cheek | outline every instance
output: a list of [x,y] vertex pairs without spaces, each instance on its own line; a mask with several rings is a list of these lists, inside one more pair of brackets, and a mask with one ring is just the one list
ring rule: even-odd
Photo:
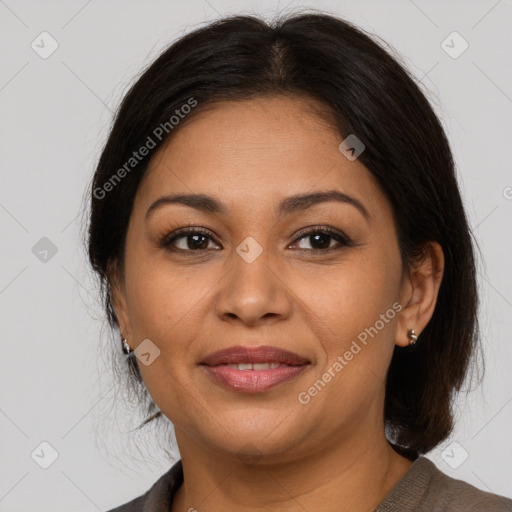
[[[302,291],[301,296],[307,297],[306,303],[309,310],[310,327],[322,346],[324,354],[318,362],[318,373],[309,384],[313,387],[302,390],[313,394],[317,410],[326,409],[326,417],[345,418],[347,414],[356,417],[368,411],[375,399],[385,392],[386,373],[393,353],[396,322],[396,311],[392,307],[397,299],[397,272],[391,268],[385,268],[374,263],[357,265],[353,263],[342,268],[333,269],[323,276],[320,271],[308,275],[309,282],[316,282],[315,286]],[[323,390],[317,393],[315,389]]]
[[375,262],[361,260],[357,263],[353,261],[336,267],[319,268],[309,271],[303,282],[304,287],[301,294],[313,312],[317,313],[330,329],[345,339],[374,324],[379,317],[387,311],[397,299],[399,275],[390,265],[380,265]]
[[189,377],[190,347],[193,340],[199,337],[204,313],[200,311],[210,283],[207,279],[196,278],[172,268],[168,261],[152,261],[137,266],[130,283],[129,296],[130,317],[134,335],[139,342],[147,338],[153,342],[160,352],[151,364],[147,366],[138,361],[139,368],[146,387],[156,405],[174,422],[186,424],[190,416],[199,417],[203,412],[199,406],[203,401],[193,386],[189,385]]
[[132,321],[132,327],[138,337],[154,337],[157,344],[165,344],[168,337],[184,323],[188,316],[193,316],[196,307],[201,303],[201,299],[209,288],[209,282],[202,271],[188,271],[182,267],[178,268],[174,266],[163,256],[152,259],[145,257],[134,258],[131,267],[132,271],[127,280],[127,294],[129,298],[130,317]]
[[341,373],[345,376],[340,380],[347,379],[355,385],[372,375],[380,379],[384,379],[394,346],[394,335],[396,327],[396,311],[392,308],[399,298],[400,265],[397,255],[382,256],[383,252],[377,251],[362,251],[338,265],[329,267],[313,267],[304,277],[300,294],[309,311],[310,327],[322,345],[324,357],[318,362],[328,370],[340,355],[346,363]]

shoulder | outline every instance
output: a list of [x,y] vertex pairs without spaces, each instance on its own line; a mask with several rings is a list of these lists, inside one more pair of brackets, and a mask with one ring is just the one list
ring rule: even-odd
[[424,456],[420,456],[413,463],[407,472],[377,508],[374,512],[512,512],[512,500],[503,496],[484,491],[466,482],[451,477],[439,470],[435,464]]
[[108,510],[107,512],[143,512],[145,504],[147,497],[149,491],[144,494],[128,502],[113,509]]
[[430,461],[427,462],[432,466],[431,473],[432,477],[430,485],[425,497],[425,505],[422,504],[423,509],[426,510],[477,512],[507,512],[512,511],[512,499],[482,490],[464,481],[453,478],[442,472]]
[[113,509],[108,510],[107,512],[164,512],[168,512],[171,508],[173,497],[179,487],[183,481],[183,473],[181,460],[179,460],[151,486],[151,488],[143,494]]

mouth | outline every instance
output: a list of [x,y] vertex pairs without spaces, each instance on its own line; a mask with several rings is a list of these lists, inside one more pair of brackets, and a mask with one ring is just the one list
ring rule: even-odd
[[202,360],[199,364],[215,382],[220,384],[224,387],[241,392],[255,393],[266,391],[278,385],[288,381],[296,377],[306,369],[312,362],[292,352],[270,346],[250,347],[236,346],[213,353]]

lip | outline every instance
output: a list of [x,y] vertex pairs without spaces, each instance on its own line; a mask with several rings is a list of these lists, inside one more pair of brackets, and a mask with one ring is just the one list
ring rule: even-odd
[[201,365],[214,366],[229,364],[240,364],[274,362],[281,363],[293,366],[305,365],[310,363],[308,360],[292,352],[272,346],[246,347],[242,346],[235,346],[212,353],[200,362]]
[[[215,352],[206,357],[200,364],[214,381],[228,388],[239,392],[256,393],[263,392],[297,377],[310,365],[310,361],[292,352],[274,347],[269,346],[251,347],[236,346]],[[264,363],[279,363],[280,367],[261,370],[248,369],[242,370],[230,367],[229,364],[250,364]]]

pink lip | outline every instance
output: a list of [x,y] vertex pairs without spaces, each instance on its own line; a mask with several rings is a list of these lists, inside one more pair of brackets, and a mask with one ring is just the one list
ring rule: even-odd
[[300,365],[309,364],[308,360],[294,353],[276,347],[268,346],[251,347],[237,346],[228,348],[210,354],[199,363],[210,366],[216,366],[226,364],[260,363],[271,362],[283,363],[289,365]]
[[[242,392],[263,392],[289,380],[295,377],[307,368],[310,363],[307,359],[288,351],[276,347],[262,346],[254,348],[250,347],[236,346],[213,353],[206,357],[200,364],[214,380],[229,388]],[[245,364],[269,363],[280,363],[280,367],[264,370],[241,370],[227,366],[229,364]]]

